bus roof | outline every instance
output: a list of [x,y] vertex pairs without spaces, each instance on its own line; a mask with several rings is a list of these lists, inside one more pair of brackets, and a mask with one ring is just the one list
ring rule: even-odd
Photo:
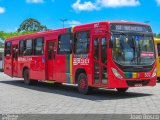
[[[69,29],[67,28],[62,28],[60,29],[52,30],[40,32],[38,32],[30,34],[22,35],[9,38],[6,39],[6,41],[8,41],[18,39],[22,39],[26,37],[41,36],[42,35],[54,33],[59,32],[64,32]],[[92,26],[95,24],[132,24],[136,25],[139,24],[137,25],[150,26],[147,24],[135,22],[131,22],[122,20],[118,21],[106,21],[96,22],[85,24],[80,25],[76,26],[73,27],[75,28],[89,26],[87,27]]]

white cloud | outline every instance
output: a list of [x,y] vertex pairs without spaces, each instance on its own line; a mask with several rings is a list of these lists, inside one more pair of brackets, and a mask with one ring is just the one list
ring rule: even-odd
[[[113,8],[118,7],[132,6],[136,6],[140,5],[140,4],[139,0],[95,0],[95,2],[87,1],[83,3],[81,3],[81,0],[77,0],[76,2],[72,4],[72,8],[77,11],[87,11],[98,10],[102,8],[103,7],[115,7]],[[157,0],[159,1],[160,1],[160,0]]]
[[27,3],[43,3],[45,1],[43,0],[26,0]]
[[160,5],[160,0],[156,0],[157,4]]
[[82,24],[81,23],[81,22],[73,20],[72,21],[68,21],[67,25],[68,23],[70,26],[74,26]]
[[99,4],[104,7],[118,7],[131,6],[136,6],[140,5],[140,4],[139,0],[97,0],[97,4]]
[[84,2],[85,3],[81,3],[80,4],[81,0],[77,0],[74,4],[73,2],[72,8],[77,11],[90,11],[98,9],[99,8],[95,5],[97,4],[95,4],[90,1]]
[[0,8],[0,14],[6,13],[5,12],[5,8],[1,7]]

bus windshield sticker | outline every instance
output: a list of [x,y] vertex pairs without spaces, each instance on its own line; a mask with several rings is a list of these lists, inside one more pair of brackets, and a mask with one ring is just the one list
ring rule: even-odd
[[153,57],[154,55],[154,53],[152,52],[141,52],[141,57]]
[[140,36],[136,36],[135,39],[136,41],[140,41]]

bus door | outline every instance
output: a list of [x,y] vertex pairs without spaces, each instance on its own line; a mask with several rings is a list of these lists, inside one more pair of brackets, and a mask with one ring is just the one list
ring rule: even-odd
[[157,63],[157,77],[160,78],[160,43],[158,43],[156,44],[157,48],[156,47],[157,51],[157,55],[156,59]]
[[13,57],[12,62],[12,67],[13,65],[12,70],[12,76],[16,77],[18,74],[18,45],[13,45],[12,50],[12,57],[13,55],[12,59]]
[[93,59],[94,63],[93,61],[94,69],[94,84],[97,85],[103,85],[107,84],[107,77],[108,79],[107,75],[108,77],[107,70],[107,49],[108,45],[107,44],[107,40],[105,36],[96,36],[93,38],[94,54],[93,52],[94,59],[93,57],[94,61]]
[[51,40],[53,41],[48,41],[47,44],[47,48],[46,46],[47,50],[47,57],[46,55],[47,59],[47,71],[46,76],[47,80],[56,80],[55,77],[56,77],[55,74],[55,67],[56,69],[55,63],[56,49],[56,40]]

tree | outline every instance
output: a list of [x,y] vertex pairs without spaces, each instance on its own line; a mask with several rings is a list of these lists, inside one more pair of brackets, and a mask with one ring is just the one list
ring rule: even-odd
[[4,32],[2,31],[0,31],[0,39],[4,39]]
[[47,29],[47,27],[46,26],[41,24],[38,20],[31,18],[27,18],[29,19],[24,20],[21,24],[17,31],[19,32],[30,31],[46,31]]
[[158,33],[156,37],[159,38],[160,38],[160,32],[159,35]]

